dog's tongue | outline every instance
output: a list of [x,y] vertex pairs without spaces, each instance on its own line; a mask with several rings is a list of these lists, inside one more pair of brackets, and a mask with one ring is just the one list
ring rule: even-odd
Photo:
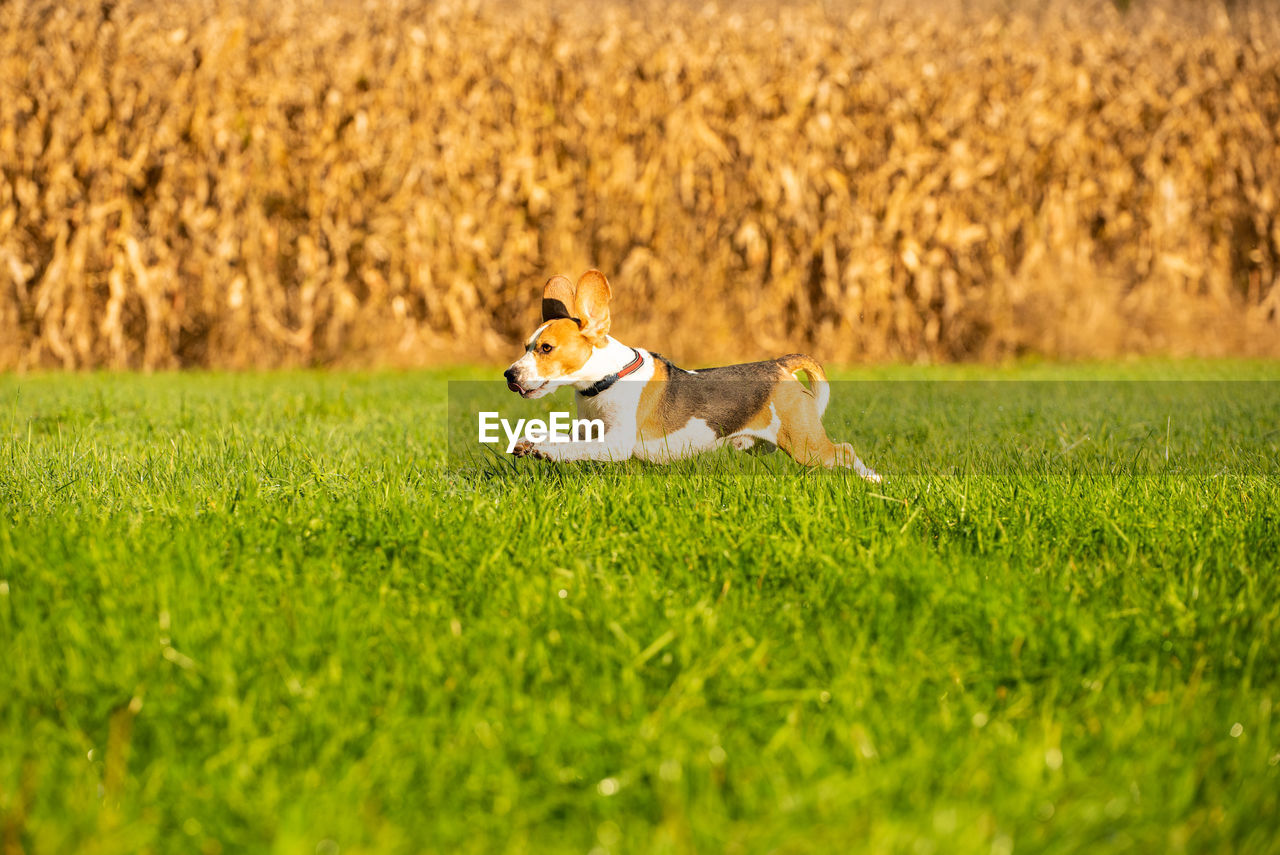
[[524,390],[514,381],[509,381],[507,385],[509,390],[515,392],[519,394],[523,394]]

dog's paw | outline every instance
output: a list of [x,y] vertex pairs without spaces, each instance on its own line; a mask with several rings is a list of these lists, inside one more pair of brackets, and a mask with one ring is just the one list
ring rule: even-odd
[[866,481],[873,484],[878,484],[882,483],[882,476],[874,470],[867,466],[855,456],[852,467],[857,474]]
[[544,460],[550,459],[548,455],[538,449],[534,443],[527,439],[523,439],[516,443],[511,452],[514,457],[527,457]]

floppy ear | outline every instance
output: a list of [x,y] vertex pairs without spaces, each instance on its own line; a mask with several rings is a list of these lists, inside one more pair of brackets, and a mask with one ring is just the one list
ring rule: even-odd
[[605,276],[599,270],[588,270],[579,280],[576,287],[575,308],[580,322],[582,334],[595,346],[600,347],[605,345],[611,322],[609,304],[611,297],[611,289]]
[[574,286],[565,275],[556,275],[547,281],[544,287],[542,302],[542,318],[544,322],[560,318],[574,318],[573,312],[575,300]]

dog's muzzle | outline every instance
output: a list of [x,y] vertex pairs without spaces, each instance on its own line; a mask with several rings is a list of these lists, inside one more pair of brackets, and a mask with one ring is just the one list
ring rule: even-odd
[[508,389],[527,399],[545,387],[548,382],[544,382],[538,386],[533,388],[526,388],[520,381],[514,366],[505,371],[503,375],[507,382]]

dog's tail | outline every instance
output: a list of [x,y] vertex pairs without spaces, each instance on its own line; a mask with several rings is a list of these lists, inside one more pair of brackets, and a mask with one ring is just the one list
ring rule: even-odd
[[777,360],[785,371],[793,377],[802,370],[809,376],[809,387],[805,390],[815,397],[818,411],[820,418],[825,411],[830,399],[830,389],[826,374],[819,363],[811,357],[803,354],[790,354]]

